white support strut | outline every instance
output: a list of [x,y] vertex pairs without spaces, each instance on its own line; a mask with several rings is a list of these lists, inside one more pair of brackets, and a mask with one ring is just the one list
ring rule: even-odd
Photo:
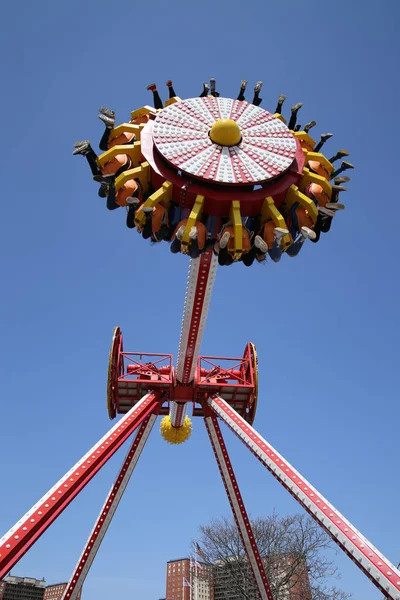
[[272,592],[254,536],[231,463],[223,437],[216,416],[212,415],[205,418],[205,423],[221,475],[238,529],[247,555],[248,560],[254,576],[259,595],[262,600],[274,600]]
[[213,249],[209,249],[197,259],[192,259],[190,263],[185,301],[176,371],[178,381],[182,383],[189,383],[193,380],[207,316],[218,263],[217,258],[213,253]]
[[218,395],[214,395],[208,399],[208,404],[213,410],[244,443],[258,459],[304,508],[324,529],[341,548],[385,595],[393,600],[400,600],[400,571],[382,554],[296,470],[263,438],[235,411]]
[[116,479],[107,497],[76,566],[63,595],[62,600],[76,600],[94,560],[97,553],[129,481],[155,422],[157,418],[158,409],[155,413],[145,419],[141,425],[133,442],[129,449]]

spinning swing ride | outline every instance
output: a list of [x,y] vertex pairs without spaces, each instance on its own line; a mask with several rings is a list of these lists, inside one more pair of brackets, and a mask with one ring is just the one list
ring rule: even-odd
[[99,118],[107,125],[99,148],[105,151],[98,157],[86,139],[76,143],[74,153],[86,156],[95,181],[100,183],[99,193],[110,210],[126,206],[128,226],[154,242],[170,242],[171,250],[191,256],[178,354],[175,367],[171,355],[124,351],[121,329],[115,328],[110,352],[107,385],[107,409],[111,420],[121,414],[119,421],[0,539],[0,579],[11,569],[128,438],[137,430],[120,470],[97,519],[62,598],[76,600],[158,415],[162,415],[160,430],[166,442],[178,444],[189,439],[192,423],[188,413],[203,418],[239,532],[253,573],[260,598],[274,600],[219,425],[222,420],[292,496],[304,508],[387,598],[400,600],[400,572],[280,454],[253,428],[258,398],[258,363],[255,345],[249,341],[241,358],[200,356],[200,348],[218,264],[235,266],[241,262],[248,267],[269,257],[277,263],[283,255],[296,256],[307,239],[317,243],[321,233],[327,233],[337,212],[345,207],[339,201],[339,193],[347,190],[341,185],[350,179],[341,174],[354,166],[344,160],[338,169],[333,163],[349,155],[342,149],[329,159],[320,151],[332,134],[323,134],[318,144],[309,134],[313,121],[302,128],[296,122],[300,104],[293,106],[288,127],[281,111],[285,96],[280,96],[274,114],[259,107],[261,82],[257,83],[252,104],[245,100],[246,81],[242,83],[238,100],[220,97],[212,79],[199,97],[182,100],[175,95],[171,81],[167,82],[170,97],[163,105],[155,85],[148,86],[153,93],[155,109],[147,105],[132,112],[130,122],[115,126],[114,112],[102,107]]

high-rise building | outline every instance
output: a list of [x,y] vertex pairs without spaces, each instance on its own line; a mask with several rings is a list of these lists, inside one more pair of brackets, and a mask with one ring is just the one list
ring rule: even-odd
[[[61,600],[64,592],[67,586],[67,582],[62,582],[64,583],[59,583],[46,586],[44,595],[43,600]],[[81,596],[81,589],[77,596],[77,600],[80,600]]]
[[34,578],[20,577],[9,575],[2,581],[2,590],[0,593],[0,598],[3,600],[43,600],[45,588],[45,580],[38,580]]
[[[64,592],[67,586],[66,582],[46,586],[45,579],[37,580],[33,578],[19,577],[9,575],[0,582],[0,600],[61,600]],[[81,599],[81,590],[77,596],[77,600]]]
[[180,559],[172,560],[167,563],[166,588],[166,600],[213,600],[213,566],[187,558]]
[[[307,568],[305,563],[294,563],[295,557],[291,555],[283,555],[274,558],[272,564],[270,558],[266,557],[262,558],[265,568],[269,570],[270,583],[273,588],[281,581],[281,585],[277,594],[275,600],[312,600],[311,591]],[[254,579],[250,576],[250,567],[247,560],[239,561],[233,559],[230,563],[217,561],[214,566],[214,600],[240,600],[241,596],[232,592],[227,592],[231,586],[231,579],[241,573],[243,573],[246,597],[256,600],[259,598]],[[273,569],[268,569],[271,565]]]
[[[239,562],[234,559],[229,563],[218,561],[213,565],[187,558],[182,558],[167,562],[166,595],[166,600],[241,600],[240,595],[230,592],[232,577],[238,572],[243,571],[247,587],[246,597],[258,600],[258,593],[252,578],[249,574],[250,568],[247,561]],[[289,577],[288,583],[282,583],[277,600],[311,600],[311,589],[306,565],[299,564],[293,569],[294,556],[284,555],[274,559],[272,565],[273,577],[272,584]],[[263,561],[266,567],[271,565],[270,559],[264,557]]]

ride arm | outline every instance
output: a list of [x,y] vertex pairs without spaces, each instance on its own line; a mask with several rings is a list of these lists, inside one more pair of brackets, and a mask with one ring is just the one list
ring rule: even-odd
[[232,510],[235,521],[243,543],[250,566],[252,570],[260,598],[263,600],[274,600],[272,592],[256,542],[237,482],[217,418],[214,414],[209,414],[204,420],[217,463]]
[[385,557],[297,471],[233,409],[218,395],[208,397],[208,405],[228,426],[243,442],[247,447],[272,474],[319,524],[375,585],[389,598],[393,600],[400,600],[400,573],[389,560]]
[[107,497],[96,522],[80,557],[63,595],[62,600],[76,600],[93,562],[129,481],[155,422],[159,411],[159,406],[156,406],[154,412],[143,421],[130,447],[116,479]]
[[147,417],[155,410],[159,403],[158,393],[150,392],[138,402],[109,430],[107,434],[84,455],[55,485],[0,539],[0,579],[6,575],[35,542],[104,465],[142,422]]

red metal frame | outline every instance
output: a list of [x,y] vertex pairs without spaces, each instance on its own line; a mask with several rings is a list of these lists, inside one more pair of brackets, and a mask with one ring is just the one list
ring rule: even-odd
[[119,422],[115,424],[101,440],[95,444],[83,458],[46,493],[18,523],[11,528],[0,540],[0,579],[6,575],[18,561],[59,515],[79,493],[141,423],[147,417],[153,412],[159,403],[158,394],[152,392],[143,397]]
[[208,405],[228,426],[243,442],[257,458],[319,524],[377,587],[389,598],[400,600],[400,572],[375,547],[297,471],[263,438],[237,413],[221,398],[216,394],[208,399]]
[[80,557],[63,595],[62,600],[76,600],[108,528],[137,463],[142,451],[156,420],[159,409],[157,405],[152,414],[143,421],[130,447],[116,479],[107,497],[96,522]]
[[260,596],[262,600],[274,600],[272,592],[254,536],[232,466],[219,424],[215,415],[209,415],[204,419],[209,437],[220,472],[236,524],[242,540],[250,566],[252,570]]
[[[204,356],[199,357],[196,371],[194,399],[201,404],[207,396],[217,393],[222,397],[241,414],[244,416],[253,398],[255,389],[255,373],[252,358],[247,344],[243,358]],[[203,408],[196,406],[193,410],[193,415],[198,416],[203,416]]]

